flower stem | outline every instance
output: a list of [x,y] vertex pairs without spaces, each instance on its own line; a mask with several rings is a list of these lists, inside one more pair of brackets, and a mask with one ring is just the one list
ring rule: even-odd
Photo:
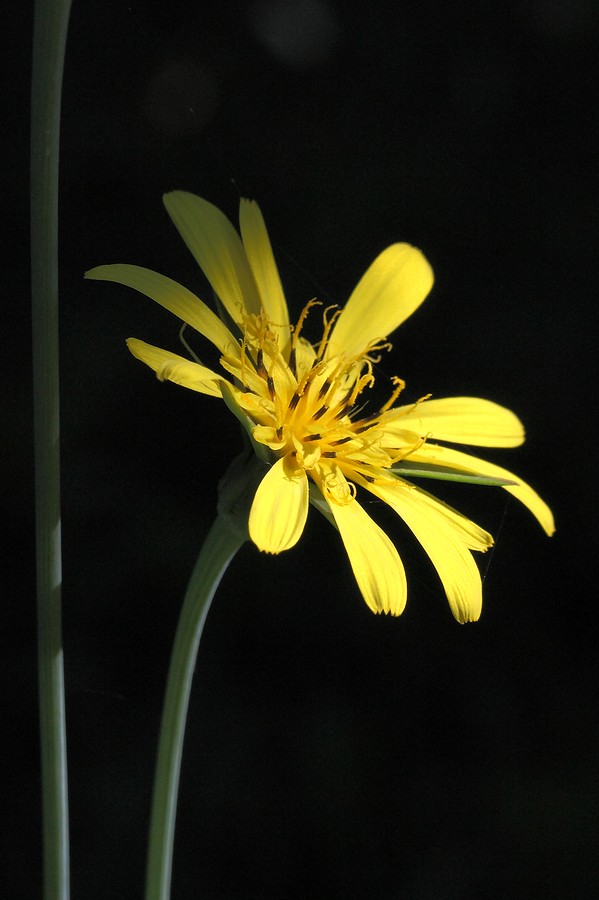
[[226,516],[219,515],[207,536],[192,573],[186,593],[176,633],[171,659],[164,702],[152,805],[146,881],[146,900],[169,900],[170,889],[176,810],[183,741],[190,693],[200,639],[213,596],[229,563],[246,538],[245,534],[231,525]]
[[36,0],[34,12],[31,119],[31,238],[33,378],[35,492],[39,702],[42,792],[44,897],[48,900],[66,900],[69,895],[68,806],[61,610],[61,556],[59,446],[59,382],[57,226],[59,134],[62,78],[70,0]]

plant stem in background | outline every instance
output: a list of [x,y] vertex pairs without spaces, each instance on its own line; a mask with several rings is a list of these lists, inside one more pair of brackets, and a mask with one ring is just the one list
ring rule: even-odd
[[59,376],[57,227],[59,135],[62,79],[70,0],[36,0],[34,14],[31,117],[31,239],[34,439],[35,478],[38,651],[42,797],[43,812],[44,896],[47,900],[67,900],[69,893],[68,803],[61,609],[61,553],[59,453]]

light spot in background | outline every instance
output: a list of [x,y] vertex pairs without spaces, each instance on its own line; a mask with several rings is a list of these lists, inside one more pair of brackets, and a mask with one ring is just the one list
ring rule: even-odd
[[183,136],[201,131],[211,117],[216,108],[218,100],[218,91],[214,78],[191,58],[182,57],[174,60],[166,60],[149,81],[142,105],[142,115],[154,127],[162,132],[172,136]]
[[588,38],[597,30],[599,23],[598,6],[596,0],[524,0],[523,9],[533,30],[551,37],[571,40]]
[[338,20],[333,10],[324,0],[257,0],[248,8],[249,25],[255,37],[281,61],[293,67],[309,68],[323,63],[329,56],[339,40],[340,28]]

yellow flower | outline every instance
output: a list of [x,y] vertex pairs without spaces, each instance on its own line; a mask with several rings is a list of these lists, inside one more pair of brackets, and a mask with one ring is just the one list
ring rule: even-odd
[[357,487],[389,505],[409,526],[437,569],[455,619],[462,622],[478,619],[482,603],[481,579],[471,551],[487,551],[493,538],[475,523],[406,479],[405,475],[456,473],[497,479],[534,514],[548,535],[554,531],[553,514],[532,488],[502,468],[436,442],[512,448],[524,442],[523,426],[512,412],[492,402],[472,397],[428,399],[402,406],[395,405],[404,384],[396,377],[388,400],[375,412],[365,412],[363,395],[374,383],[373,365],[389,347],[387,337],[422,303],[434,283],[431,268],[420,251],[404,242],[388,246],[367,269],[343,309],[321,307],[322,337],[313,345],[302,334],[306,320],[322,304],[308,301],[295,326],[290,326],[288,309],[262,215],[255,202],[240,201],[240,235],[216,207],[193,194],[177,191],[164,196],[165,208],[224,307],[223,321],[193,293],[163,275],[132,265],[100,266],[88,272],[86,277],[117,282],[146,294],[209,340],[220,351],[220,364],[228,377],[201,364],[131,337],[127,343],[132,353],[154,370],[159,378],[211,396],[222,397],[249,431],[255,448],[269,466],[254,496],[249,517],[249,535],[260,550],[275,554],[291,548],[302,535],[310,501],[326,514],[339,530],[361,593],[372,611],[400,615],[408,596],[404,568],[394,544],[357,501]]

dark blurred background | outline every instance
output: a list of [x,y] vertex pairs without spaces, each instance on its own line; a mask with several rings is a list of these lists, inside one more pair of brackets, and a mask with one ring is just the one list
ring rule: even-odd
[[[358,594],[339,537],[314,511],[298,548],[275,559],[246,546],[231,565],[209,616],[199,656],[183,764],[172,900],[317,897],[401,900],[475,900],[479,898],[592,898],[599,894],[595,856],[598,801],[596,690],[596,413],[592,399],[596,297],[595,103],[591,87],[599,14],[592,0],[514,0],[501,4],[259,0],[247,3],[74,0],[64,86],[61,174],[61,244],[64,608],[74,898],[141,898],[153,764],[169,652],[185,583],[215,511],[217,481],[241,446],[236,423],[222,404],[157,380],[125,350],[130,335],[178,350],[177,321],[144,297],[114,285],[82,282],[83,271],[99,263],[132,262],[162,271],[209,299],[204,281],[161,206],[161,193],[177,187],[200,193],[236,220],[239,195],[257,198],[264,212],[292,310],[296,315],[310,296],[342,303],[374,256],[390,242],[405,239],[425,250],[438,279],[429,300],[395,335],[393,353],[380,365],[407,380],[407,396],[476,394],[515,408],[527,426],[528,441],[518,450],[483,453],[533,482],[555,511],[558,533],[548,540],[525,509],[495,488],[434,489],[498,536],[495,552],[480,563],[485,575],[483,616],[477,625],[456,625],[433,570],[410,535],[378,504],[368,508],[396,539],[408,571],[410,597],[401,619],[373,617]],[[4,709],[3,824],[5,897],[34,899],[41,892],[34,593],[30,345],[28,310],[27,137],[31,22],[25,15],[1,62],[7,86],[3,183],[8,236],[4,266],[5,458],[2,683]]]

